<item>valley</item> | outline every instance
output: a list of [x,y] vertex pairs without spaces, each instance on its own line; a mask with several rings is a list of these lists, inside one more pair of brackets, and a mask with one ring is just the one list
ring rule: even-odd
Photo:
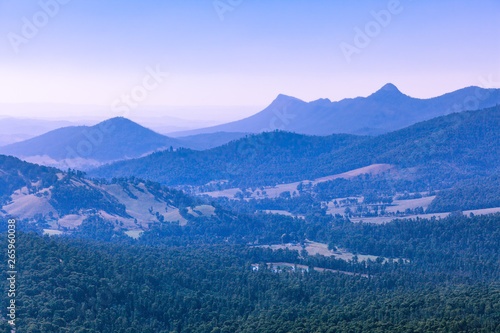
[[500,0],[397,1],[255,1],[233,0],[191,1],[94,1],[38,0],[0,2],[0,253],[4,276],[0,283],[0,333],[500,333]]
[[[242,214],[266,214],[306,220],[315,215],[344,219],[359,223],[387,223],[395,219],[444,218],[461,209],[447,210],[448,193],[470,183],[476,174],[485,174],[481,181],[500,188],[497,177],[490,183],[486,178],[499,155],[496,131],[500,122],[498,108],[493,108],[441,117],[375,138],[338,135],[323,137],[306,136],[278,131],[240,138],[218,147],[202,151],[179,149],[151,154],[143,158],[119,162],[90,172],[90,177],[79,171],[62,172],[49,168],[52,180],[46,185],[37,177],[27,182],[22,174],[19,187],[3,193],[8,198],[2,204],[0,216],[14,216],[27,220],[37,219],[43,221],[45,233],[69,232],[78,228],[85,221],[93,217],[110,222],[115,228],[135,237],[142,232],[166,223],[185,226],[195,219],[215,217],[217,205]],[[478,198],[462,210],[467,215],[478,215],[496,212],[500,206],[494,198],[486,199]],[[439,152],[441,140],[446,140],[451,147],[458,144],[454,140],[468,143],[451,155]],[[473,157],[481,160],[482,171],[470,165],[459,166],[464,159]],[[171,200],[182,191],[193,197],[178,204]],[[126,119],[108,125],[118,126],[114,130],[120,130],[119,123],[138,128]],[[239,165],[241,169],[228,173],[226,165]],[[149,172],[120,172],[124,168],[130,170],[136,167]],[[464,171],[445,177],[446,173],[458,167]],[[482,126],[488,126],[479,137],[474,134]],[[199,185],[186,183],[194,176]],[[190,175],[182,176],[182,170],[191,170]],[[154,180],[158,183],[136,177],[141,175]],[[260,149],[264,142],[272,151]],[[327,170],[337,170],[341,172],[328,175]],[[436,126],[441,126],[438,132],[428,130]],[[377,161],[371,164],[360,165],[364,161]],[[6,175],[16,171],[3,169]],[[289,183],[285,180],[302,178]],[[433,165],[441,163],[437,170]]]
[[[438,299],[454,303],[466,293],[470,304],[484,304],[486,295],[496,304],[493,284],[498,283],[500,243],[499,107],[441,116],[378,136],[339,135],[315,136],[279,131],[256,134],[226,133],[196,135],[190,145],[200,140],[200,151],[179,146],[163,149],[156,139],[169,140],[122,118],[109,120],[119,135],[106,137],[95,148],[96,165],[85,171],[75,168],[59,169],[27,162],[32,159],[0,155],[0,228],[5,232],[6,221],[15,218],[19,229],[23,282],[27,293],[20,296],[28,312],[43,306],[44,311],[25,319],[33,327],[49,327],[48,332],[64,327],[78,327],[81,319],[100,330],[123,326],[106,320],[101,314],[131,318],[131,308],[149,318],[148,324],[130,324],[160,332],[173,329],[178,318],[208,327],[219,328],[218,319],[233,325],[256,325],[252,318],[264,314],[284,320],[283,314],[294,310],[311,329],[325,324],[320,313],[334,309],[343,316],[353,314],[347,325],[363,326],[377,314],[383,301],[385,312],[403,318],[414,309],[399,310],[407,299],[418,303],[417,311],[426,311],[425,319],[450,313],[434,307]],[[142,134],[153,139],[148,143],[116,148],[125,136],[137,141]],[[497,322],[492,316],[472,311],[468,314],[484,321],[489,328]],[[64,313],[55,311],[51,299],[67,302]],[[138,305],[135,300],[155,299],[155,303]],[[193,319],[192,311],[202,311],[204,318]],[[83,302],[89,311],[75,310]],[[38,295],[38,304],[31,302],[31,294]],[[37,137],[27,146],[35,150]],[[175,314],[172,301],[179,305]],[[240,313],[251,313],[245,320]],[[406,328],[422,325],[418,321]],[[46,297],[36,293],[42,288]]]
[[322,177],[311,181],[307,180],[286,184],[278,184],[274,186],[264,186],[255,190],[251,188],[246,189],[232,188],[219,191],[195,193],[199,195],[212,197],[216,198],[223,197],[231,199],[234,198],[258,199],[271,198],[277,198],[287,193],[292,196],[298,195],[304,188],[311,187],[319,183],[325,182],[337,179],[350,179],[362,175],[377,175],[386,172],[390,172],[393,166],[386,164],[377,164],[349,171],[344,173]]

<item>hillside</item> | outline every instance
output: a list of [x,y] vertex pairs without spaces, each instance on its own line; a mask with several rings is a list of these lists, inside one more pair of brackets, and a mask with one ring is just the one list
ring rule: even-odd
[[25,188],[30,191],[39,187],[50,187],[58,178],[58,171],[57,169],[40,166],[22,161],[16,158],[7,156],[0,155],[0,204],[5,203],[14,192],[23,188]]
[[237,121],[212,127],[178,133],[174,136],[219,132],[245,132],[258,133],[277,129],[309,135],[329,135],[335,133],[343,133],[363,135],[376,135],[398,130],[416,123],[455,112],[487,108],[500,104],[500,89],[484,89],[477,87],[467,87],[438,97],[427,99],[420,99],[411,97],[400,92],[397,87],[391,84],[387,84],[378,91],[367,97],[361,97],[333,102],[327,99],[316,100],[308,103],[293,97],[280,95],[264,110],[250,117]]
[[214,181],[226,181],[234,187],[272,185],[315,179],[375,164],[391,164],[414,173],[417,172],[431,182],[453,182],[459,178],[492,174],[498,171],[498,161],[500,157],[500,139],[498,135],[500,128],[500,109],[496,107],[482,110],[457,113],[422,122],[401,130],[376,137],[364,137],[344,135],[333,135],[324,137],[308,136],[284,132],[271,132],[247,137],[213,149],[200,152],[184,149],[174,152],[160,152],[138,159],[120,162],[105,166],[90,172],[90,176],[101,177],[137,176],[170,185],[201,185]]
[[167,151],[155,153],[140,159],[119,162],[99,168],[90,172],[89,176],[106,178],[136,175],[148,179],[152,179],[168,185],[200,185],[213,181],[227,180],[232,183],[246,182],[261,183],[277,183],[298,180],[297,177],[307,177],[315,172],[311,164],[322,156],[329,156],[333,153],[342,150],[365,138],[348,135],[334,135],[326,137],[308,136],[284,132],[267,132],[259,135],[254,135],[205,151],[195,151],[187,149],[182,149],[172,152]]
[[194,199],[178,191],[165,188],[156,183],[148,182],[135,178],[114,180],[110,182],[86,180],[82,172],[71,171],[67,173],[54,169],[31,164],[12,157],[0,155],[0,217],[12,216],[24,220],[41,222],[46,230],[67,231],[76,228],[89,218],[99,218],[105,221],[111,221],[118,230],[141,232],[158,223],[178,223],[183,226],[192,218],[213,216],[215,208],[199,200]]

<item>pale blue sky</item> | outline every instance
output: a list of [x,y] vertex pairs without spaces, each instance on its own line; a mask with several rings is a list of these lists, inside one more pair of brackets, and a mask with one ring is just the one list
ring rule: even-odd
[[[191,106],[205,106],[213,119],[226,116],[230,106],[243,115],[251,109],[238,107],[251,106],[257,111],[268,104],[281,92],[307,101],[323,98],[337,99],[368,95],[388,82],[395,83],[404,93],[423,98],[435,96],[470,85],[485,86],[483,78],[490,78],[491,86],[500,86],[500,1],[489,0],[469,1],[401,0],[396,14],[392,14],[390,23],[374,32],[369,45],[361,48],[347,62],[340,47],[342,42],[354,45],[356,26],[362,30],[373,21],[372,11],[386,10],[392,1],[246,0],[220,0],[232,9],[224,13],[222,21],[211,0],[130,1],[126,0],[67,0],[34,36],[23,37],[23,17],[33,24],[35,16],[44,25],[41,3],[49,3],[57,0],[0,0],[0,103],[52,103],[101,105],[106,108],[141,84],[151,68],[159,67],[170,75],[148,93],[134,109],[146,108],[155,105],[164,106],[170,115],[182,117]],[[12,44],[13,36],[25,38],[16,51]],[[219,116],[213,106],[225,106]],[[176,114],[177,107],[185,110]]]

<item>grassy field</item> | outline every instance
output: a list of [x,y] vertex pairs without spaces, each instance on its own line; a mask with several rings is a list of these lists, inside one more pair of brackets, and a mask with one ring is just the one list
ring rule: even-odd
[[[307,241],[304,245],[292,243],[272,245],[263,245],[259,247],[274,249],[272,250],[286,249],[293,250],[301,252],[301,251],[306,250],[308,254],[312,256],[316,255],[320,255],[328,257],[333,257],[337,259],[341,259],[347,261],[353,260],[356,256],[359,262],[364,261],[370,260],[374,261],[379,257],[371,255],[367,255],[355,254],[344,249],[329,250],[327,244],[309,241]],[[387,260],[386,257],[382,259]]]

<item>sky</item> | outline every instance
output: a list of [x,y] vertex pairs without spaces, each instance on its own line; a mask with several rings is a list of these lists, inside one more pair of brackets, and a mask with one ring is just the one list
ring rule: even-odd
[[139,113],[152,117],[168,116],[213,121],[239,119],[262,110],[281,93],[309,101],[327,97],[333,101],[371,94],[388,82],[395,84],[402,92],[414,97],[429,98],[472,85],[487,88],[500,86],[500,0],[460,0],[369,0],[350,1],[344,0],[170,0],[166,1],[94,0],[0,0],[0,115],[21,116],[60,117],[133,115]]

